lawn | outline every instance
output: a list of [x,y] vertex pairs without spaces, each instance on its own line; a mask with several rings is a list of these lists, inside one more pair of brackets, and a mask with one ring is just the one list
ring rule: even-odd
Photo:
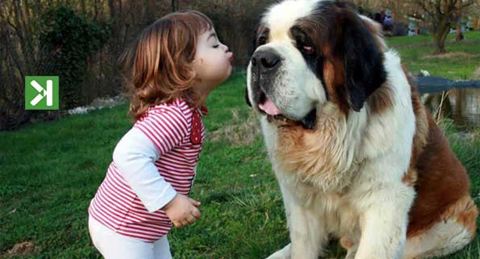
[[[55,122],[39,123],[14,132],[0,132],[0,258],[16,244],[26,242],[34,248],[21,258],[101,258],[89,241],[87,226],[87,207],[104,176],[116,143],[131,126],[125,115],[128,108],[126,104],[109,109],[94,111],[86,115],[74,115]],[[199,164],[197,177],[193,188],[192,197],[202,202],[201,208],[202,216],[195,224],[178,230],[174,229],[169,235],[174,258],[224,258],[264,258],[289,242],[281,195],[269,163],[258,128],[257,118],[244,103],[245,74],[239,73],[214,91],[208,100],[209,114],[205,119],[207,138]],[[443,123],[455,152],[469,171],[472,182],[472,192],[476,202],[480,205],[480,129],[467,138],[447,122]],[[425,42],[406,37],[390,40],[406,58],[408,67],[424,61],[413,57],[420,58],[420,48],[430,49]],[[480,251],[480,234],[477,229],[477,238],[465,250],[446,258],[453,259],[478,259]],[[431,69],[422,63],[418,68],[426,69],[433,73],[449,69],[449,65],[434,59]],[[332,258],[342,258],[343,251],[333,242],[328,255]],[[463,69],[457,69],[452,77],[462,78]],[[479,33],[472,34],[480,41]]]
[[414,37],[395,37],[387,39],[388,44],[399,52],[406,65],[410,71],[414,71],[427,70],[433,76],[438,76],[453,79],[473,79],[474,71],[480,68],[480,31],[465,32],[465,40],[459,42],[455,42],[455,34],[449,34],[446,43],[447,54],[441,55],[432,55],[434,48],[434,44],[430,35],[421,35]]

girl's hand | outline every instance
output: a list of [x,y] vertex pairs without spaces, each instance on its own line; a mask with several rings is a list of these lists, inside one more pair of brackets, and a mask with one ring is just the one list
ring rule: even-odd
[[201,203],[181,194],[177,194],[173,200],[171,201],[163,208],[166,214],[174,225],[178,228],[188,225],[196,221],[196,219],[200,218],[200,212],[197,208]]

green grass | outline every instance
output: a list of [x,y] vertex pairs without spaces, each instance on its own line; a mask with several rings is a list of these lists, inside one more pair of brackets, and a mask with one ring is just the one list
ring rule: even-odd
[[414,37],[407,37],[409,36],[399,37],[387,38],[388,45],[397,50],[400,54],[409,71],[420,71],[420,69],[429,71],[430,75],[443,77],[453,79],[472,79],[475,70],[480,67],[480,31],[474,31],[465,33],[465,40],[460,42],[455,42],[455,34],[449,34],[446,43],[446,49],[449,54],[448,58],[444,58],[437,56],[432,56],[434,49],[434,44],[430,35],[421,35]]
[[[87,227],[87,207],[104,176],[116,143],[131,126],[126,116],[127,105],[121,105],[114,108],[95,111],[87,115],[77,115],[68,117],[56,122],[39,123],[14,132],[0,132],[0,258],[17,243],[30,242],[35,246],[34,251],[18,258],[100,258],[89,239]],[[258,122],[243,101],[245,76],[239,73],[213,92],[207,103],[210,113],[205,119],[207,138],[199,164],[197,177],[193,188],[192,197],[201,201],[202,218],[194,224],[179,230],[173,229],[169,235],[174,258],[264,258],[289,242],[281,194],[270,166],[258,128]],[[410,70],[427,69],[433,74],[446,70],[452,70],[451,78],[460,78],[472,72],[460,66],[452,66],[450,60],[422,60],[421,56],[431,52],[427,38],[404,38],[389,39],[400,52]],[[475,131],[473,141],[460,138],[452,125],[446,122],[445,127],[455,152],[469,171],[472,182],[472,194],[478,206],[480,202],[480,130]],[[480,251],[480,234],[477,229],[477,237],[468,247],[447,259],[478,259]],[[479,44],[480,36],[479,32],[466,34],[467,40],[459,46],[450,43],[448,48],[466,52],[475,52],[473,44]],[[342,258],[343,252],[335,243],[330,248],[330,258]]]

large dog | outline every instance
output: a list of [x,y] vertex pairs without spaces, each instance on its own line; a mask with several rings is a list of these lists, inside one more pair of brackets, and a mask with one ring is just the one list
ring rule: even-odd
[[466,171],[452,152],[444,135],[420,102],[419,95],[397,53],[386,46],[379,25],[367,18],[356,14],[346,3],[316,0],[286,0],[273,6],[265,13],[256,32],[254,50],[248,67],[247,80],[247,101],[262,114],[261,124],[267,148],[284,200],[291,243],[268,258],[316,259],[324,253],[323,249],[329,237],[336,237],[347,250],[347,259],[383,259],[422,258],[445,255],[461,249],[471,241],[475,234],[478,211],[469,193],[469,182]]

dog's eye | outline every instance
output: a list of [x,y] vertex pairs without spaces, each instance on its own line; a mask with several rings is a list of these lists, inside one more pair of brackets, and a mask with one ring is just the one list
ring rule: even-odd
[[264,45],[266,42],[267,38],[263,35],[259,37],[258,40],[258,46]]
[[313,46],[311,39],[302,31],[297,28],[294,28],[292,32],[293,36],[294,34],[294,40],[295,38],[297,48],[302,52],[306,54],[312,54],[315,52],[315,48]]
[[314,48],[313,47],[308,45],[304,45],[303,48],[304,51],[308,53],[312,53],[314,52]]

